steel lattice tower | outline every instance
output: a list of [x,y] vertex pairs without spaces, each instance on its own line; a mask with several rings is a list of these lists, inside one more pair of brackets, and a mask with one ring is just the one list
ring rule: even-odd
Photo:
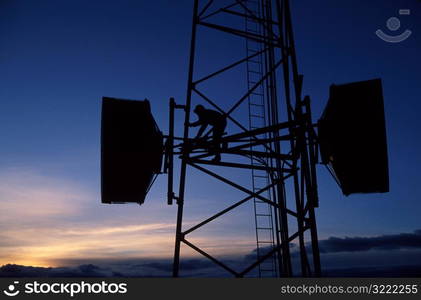
[[[236,277],[243,277],[258,266],[262,277],[263,264],[272,265],[270,276],[290,277],[294,275],[309,276],[320,276],[321,272],[315,213],[318,202],[316,167],[318,154],[313,122],[311,117],[310,98],[302,96],[303,77],[298,70],[289,0],[231,0],[229,4],[221,0],[194,0],[186,105],[177,105],[171,100],[170,121],[170,134],[168,140],[168,149],[179,149],[181,164],[178,193],[173,192],[173,173],[168,176],[169,187],[168,198],[170,204],[174,199],[178,207],[173,272],[174,277],[179,276],[180,260],[180,247],[182,243],[206,257]],[[254,201],[258,259],[241,270],[234,270],[188,240],[187,235],[248,201]],[[183,228],[183,208],[189,203],[185,198],[188,166],[194,168],[248,195],[246,197],[187,230]],[[193,147],[189,132],[193,97],[197,97],[226,116],[231,125],[239,129],[239,133],[227,135],[222,138],[222,154],[248,158],[249,163],[223,160],[217,163],[206,159],[212,155]],[[197,56],[197,46],[200,26],[230,35],[242,37],[246,42],[245,56],[205,76],[197,77],[194,70],[203,63]],[[233,102],[229,109],[223,110],[218,103],[205,94],[201,86],[206,85],[207,81],[235,68],[247,69],[246,93]],[[249,187],[224,177],[223,168],[251,169],[253,181]],[[173,147],[174,139],[173,126],[175,109],[183,109],[185,126],[181,145]],[[260,247],[259,240],[259,215],[265,215],[270,224],[271,239],[268,247]],[[243,103],[249,103],[248,124],[243,124],[232,115]],[[300,271],[295,271],[291,259],[290,247],[292,243],[299,245]],[[213,22],[213,17],[225,15],[238,18],[242,28],[223,23],[223,17]],[[268,213],[259,213],[255,205],[266,205]],[[208,165],[220,167],[221,172],[210,171]],[[262,118],[261,124],[257,125],[253,118]],[[168,157],[172,169],[172,152]],[[264,178],[259,185],[258,176]]]

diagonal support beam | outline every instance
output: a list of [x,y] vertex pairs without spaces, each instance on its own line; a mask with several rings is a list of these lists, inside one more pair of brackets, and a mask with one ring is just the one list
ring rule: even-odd
[[187,245],[196,251],[212,261],[216,264],[232,274],[237,277],[239,277],[239,276],[238,272],[235,271],[229,267],[212,256],[203,250],[193,244],[185,239],[181,240]]
[[[216,10],[201,18],[199,19],[202,20],[203,20],[211,17],[217,14],[222,12],[225,9],[229,9],[239,5],[238,1],[235,2],[222,8]],[[241,2],[248,1],[246,0],[238,0]]]
[[212,4],[214,0],[209,0],[208,2],[202,9],[198,15],[199,18],[205,13]]
[[261,200],[273,206],[278,207],[280,206],[276,203],[251,191],[227,179],[217,174],[198,165],[191,162],[187,161],[188,164],[197,169],[231,186],[241,191]]
[[[241,200],[221,211],[205,220],[198,224],[185,231],[184,230],[184,235],[186,235],[196,230],[210,222],[219,217],[225,214],[239,206],[253,198],[254,198],[253,195],[250,195],[245,198]],[[277,184],[276,182],[275,182],[256,192],[256,194],[260,194],[268,190]]]
[[226,114],[226,115],[230,115],[244,100],[248,98],[250,94],[254,92],[268,77],[284,62],[284,59],[281,59],[253,86],[246,94],[237,101],[234,105]]
[[270,48],[265,48],[253,54],[235,62],[225,67],[206,76],[200,79],[195,81],[193,84],[194,86],[217,75],[222,73],[239,65],[263,53],[269,49]]
[[[221,176],[213,172],[195,164],[191,162],[187,161],[188,164],[197,169],[223,182],[234,187],[241,191],[246,193],[274,207],[276,207],[284,210],[286,213],[298,218],[298,214],[295,212],[287,208],[283,208],[278,204],[247,189]],[[289,175],[285,176],[282,180],[285,180],[290,177],[295,173],[293,172],[292,171]]]
[[257,42],[274,47],[278,47],[277,41],[276,39],[272,39],[268,41],[264,36],[257,34],[252,33],[237,29],[229,27],[207,22],[199,21],[198,25],[199,24],[203,26],[228,33],[241,37],[256,41]]
[[[264,166],[260,166],[247,164],[236,163],[228,162],[215,162],[206,160],[202,160],[193,158],[188,158],[188,163],[193,162],[191,163],[210,165],[226,167],[238,168],[245,169],[253,169],[257,170],[273,172],[277,171],[277,169],[275,168],[268,167]],[[284,172],[291,172],[291,170],[289,169],[283,169]]]

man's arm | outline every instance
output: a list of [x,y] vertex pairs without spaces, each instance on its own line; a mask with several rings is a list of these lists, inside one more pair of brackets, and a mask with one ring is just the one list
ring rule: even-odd
[[192,127],[196,127],[200,125],[201,125],[201,123],[199,119],[198,121],[191,123],[189,123],[189,126]]

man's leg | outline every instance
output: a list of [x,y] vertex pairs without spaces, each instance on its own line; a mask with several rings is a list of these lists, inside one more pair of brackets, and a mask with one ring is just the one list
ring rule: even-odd
[[215,154],[213,161],[218,162],[221,160],[221,156],[220,151],[221,153],[220,141],[222,136],[223,136],[226,124],[226,122],[223,122],[225,123],[220,125],[222,126],[215,126],[213,129],[213,147]]

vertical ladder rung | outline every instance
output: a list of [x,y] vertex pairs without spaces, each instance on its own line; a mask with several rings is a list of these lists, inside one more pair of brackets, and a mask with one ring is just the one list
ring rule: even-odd
[[[272,212],[273,208],[270,204],[255,197],[253,198],[254,208],[257,250],[257,255],[259,259],[266,254],[268,247],[274,247],[274,228]],[[249,108],[249,126],[250,130],[262,128],[266,125],[266,117],[264,85],[260,82],[257,89],[251,93],[248,98]],[[250,33],[249,37],[246,37],[246,49],[247,57],[260,52],[262,47],[261,43],[252,39],[252,34],[262,35],[264,34],[261,22],[251,17],[246,17],[245,22],[245,26],[246,32]],[[263,76],[264,66],[263,55],[259,55],[247,60],[247,81],[249,89],[259,83],[259,78]],[[276,259],[276,255],[272,255],[271,258],[260,264],[258,268],[260,277],[273,277],[277,275]],[[266,187],[266,183],[269,179],[268,173],[252,171],[253,191],[256,192]],[[265,9],[266,1],[254,0],[247,0],[244,3],[252,14],[258,18],[262,18],[262,9]],[[251,164],[254,166],[263,166],[266,164],[251,154]],[[270,201],[270,190],[261,193]],[[251,151],[259,149],[259,146],[251,147]]]

